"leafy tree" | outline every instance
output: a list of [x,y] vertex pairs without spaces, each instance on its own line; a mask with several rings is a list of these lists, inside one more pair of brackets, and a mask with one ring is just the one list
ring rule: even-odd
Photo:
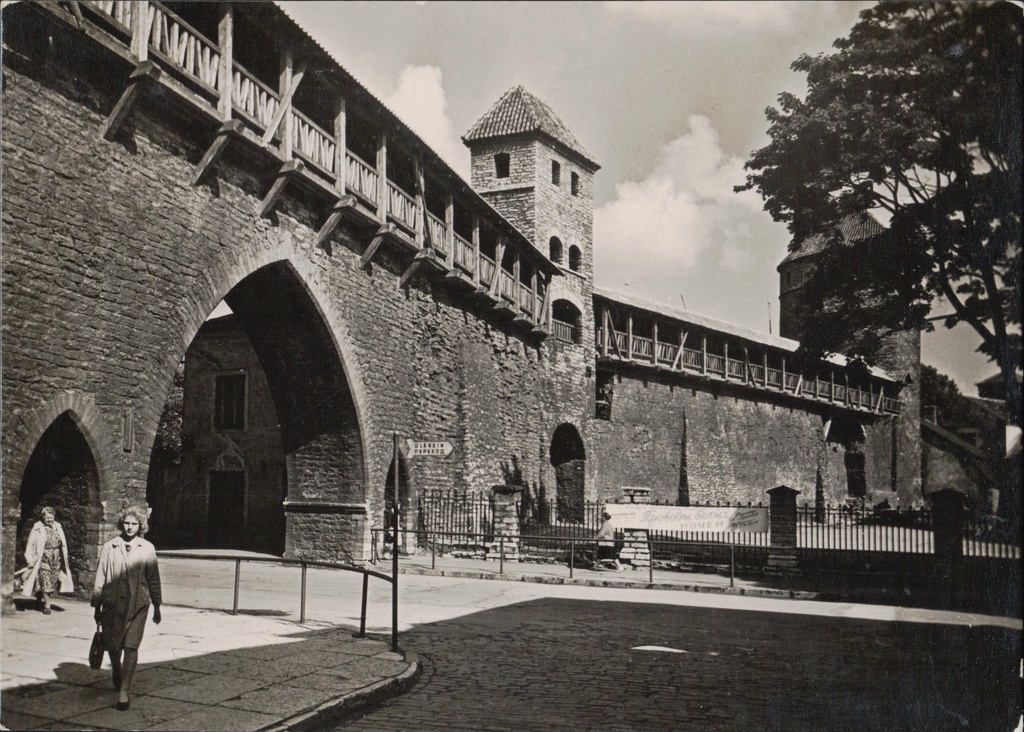
[[[975,411],[970,403],[962,394],[954,381],[930,365],[922,365],[920,376],[921,396],[922,407],[935,407],[935,422],[946,427],[976,426]],[[930,418],[932,414],[926,413],[924,417]]]
[[[779,107],[766,110],[771,143],[753,153],[747,164],[747,182],[736,190],[758,189],[772,218],[788,224],[795,249],[812,234],[828,237],[828,252],[806,289],[807,334],[804,343],[811,352],[845,350],[870,362],[877,359],[881,332],[909,328],[932,329],[927,315],[935,299],[944,298],[954,311],[943,319],[947,329],[964,322],[980,335],[979,351],[997,362],[1005,379],[1010,423],[1021,425],[1021,393],[1014,374],[1020,362],[1022,10],[1009,3],[882,3],[863,12],[848,37],[836,40],[834,54],[799,57],[791,68],[808,74],[806,99],[785,92],[778,97]],[[889,223],[887,230],[851,246],[840,246],[839,222],[866,211]]]

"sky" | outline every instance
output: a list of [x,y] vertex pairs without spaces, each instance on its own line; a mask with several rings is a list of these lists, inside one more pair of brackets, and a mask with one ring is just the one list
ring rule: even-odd
[[[804,76],[789,69],[798,55],[828,53],[835,38],[846,36],[868,3],[862,2],[288,2],[278,3],[366,88],[416,131],[456,172],[469,179],[469,152],[459,139],[506,91],[519,84],[548,104],[601,166],[594,183],[595,284],[764,332],[778,333],[778,263],[786,256],[789,237],[784,225],[773,222],[757,192],[733,193],[733,187],[744,182],[743,164],[751,152],[769,142],[764,112],[782,91],[804,94]],[[940,324],[936,333],[922,336],[922,360],[954,379],[964,394],[976,395],[975,383],[997,371],[995,365],[975,352],[981,338],[966,325],[947,332]]]

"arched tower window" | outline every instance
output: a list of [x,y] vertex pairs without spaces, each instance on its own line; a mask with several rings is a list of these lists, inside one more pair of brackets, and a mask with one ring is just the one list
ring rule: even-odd
[[551,169],[551,181],[553,185],[558,186],[560,185],[560,162],[552,160]]
[[575,272],[580,271],[582,255],[580,249],[574,245],[569,247],[568,260],[569,269]]
[[556,340],[568,343],[580,343],[581,320],[582,314],[574,304],[567,300],[559,299],[552,302],[552,326],[553,334]]
[[561,264],[563,260],[563,249],[561,241],[556,237],[551,237],[549,241],[549,252],[551,261]]
[[572,172],[570,177],[571,191],[571,195],[575,196],[579,196],[580,184],[580,179],[578,173]]

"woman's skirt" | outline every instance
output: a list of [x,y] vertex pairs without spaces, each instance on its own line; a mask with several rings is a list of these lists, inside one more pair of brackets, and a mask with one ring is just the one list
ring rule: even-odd
[[143,637],[149,609],[149,605],[144,606],[131,617],[126,617],[126,607],[116,605],[108,609],[104,608],[102,620],[104,646],[107,651],[116,653],[126,648],[138,650]]

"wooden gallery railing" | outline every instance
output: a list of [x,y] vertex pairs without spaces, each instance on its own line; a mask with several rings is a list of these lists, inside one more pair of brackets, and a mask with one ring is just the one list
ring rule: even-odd
[[[278,177],[298,171],[309,181],[340,199],[350,194],[379,224],[393,226],[409,248],[427,250],[432,257],[484,289],[498,304],[504,302],[527,315],[542,332],[547,313],[541,312],[536,294],[547,286],[540,270],[532,270],[532,281],[520,288],[513,275],[479,252],[477,228],[485,222],[473,212],[473,235],[454,233],[453,191],[445,189],[450,213],[443,218],[425,207],[423,159],[412,154],[414,192],[398,184],[389,174],[387,152],[388,131],[377,130],[377,161],[364,160],[345,147],[347,113],[345,100],[339,96],[333,128],[327,130],[293,105],[293,95],[307,72],[304,63],[294,61],[291,49],[283,49],[280,89],[274,90],[233,58],[234,8],[225,2],[217,28],[217,40],[209,38],[162,3],[152,0],[86,0],[82,2],[44,5],[70,22],[87,23],[93,37],[110,46],[118,45],[120,54],[137,62],[136,77],[147,61],[157,65],[152,78],[166,78],[178,94],[224,123],[219,138],[232,123],[243,125],[245,136],[267,148],[273,143],[285,163]],[[524,261],[525,240],[514,248],[518,263]],[[213,165],[204,158],[195,180],[203,176],[203,165]],[[501,274],[497,286],[492,286],[496,269]],[[473,205],[460,202],[472,214]],[[264,202],[264,212],[273,203]]]
[[[708,352],[705,340],[699,350],[608,328],[601,327],[596,330],[597,349],[602,355],[637,363],[712,376],[762,389],[776,391],[815,401],[825,401],[857,410],[894,414],[901,412],[899,398],[885,395],[885,385],[879,382],[877,392],[874,381],[869,382],[868,388],[846,385],[843,371],[831,367],[828,379],[822,379],[820,374],[810,375],[786,372],[784,358],[780,357],[782,367],[777,369],[767,366],[767,357],[760,363],[729,357],[728,343],[724,345],[722,354]],[[842,379],[844,383],[837,383],[836,378]]]

